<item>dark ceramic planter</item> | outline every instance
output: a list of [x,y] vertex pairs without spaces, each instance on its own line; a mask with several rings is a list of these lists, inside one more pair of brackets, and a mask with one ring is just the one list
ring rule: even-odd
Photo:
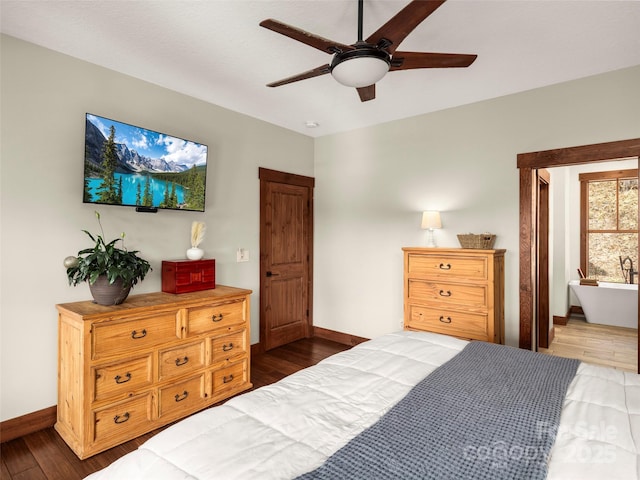
[[102,305],[117,305],[123,303],[126,299],[130,291],[131,287],[123,287],[122,279],[118,279],[112,284],[110,284],[106,275],[100,275],[92,286],[90,283],[89,287],[95,303]]

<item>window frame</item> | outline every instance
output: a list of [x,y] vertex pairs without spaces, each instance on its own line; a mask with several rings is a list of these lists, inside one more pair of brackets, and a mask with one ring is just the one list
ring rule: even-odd
[[[590,182],[614,180],[618,182],[621,180],[638,180],[638,169],[625,169],[608,171],[583,173],[579,174],[580,188],[580,267],[586,276],[589,276],[588,265],[589,252],[588,249],[588,237],[590,232],[599,233],[632,233],[639,234],[639,229],[631,230],[589,230],[589,207],[588,186]],[[616,228],[619,224],[619,188],[616,188]],[[640,193],[640,180],[638,187]]]

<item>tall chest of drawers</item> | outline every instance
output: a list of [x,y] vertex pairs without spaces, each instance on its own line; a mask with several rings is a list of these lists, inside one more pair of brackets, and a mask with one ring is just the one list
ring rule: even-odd
[[445,334],[467,339],[472,339],[504,344],[504,250],[461,249],[404,247],[404,329],[409,330],[419,330]]
[[131,295],[122,305],[102,306],[89,301],[56,305],[59,314],[58,391],[57,420],[55,428],[79,458],[83,459],[174,421],[250,388],[250,290],[218,285],[215,289],[177,295],[162,293]]

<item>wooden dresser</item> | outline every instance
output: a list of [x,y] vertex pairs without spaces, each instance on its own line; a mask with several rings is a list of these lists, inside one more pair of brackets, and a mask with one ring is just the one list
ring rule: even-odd
[[494,250],[404,247],[404,329],[428,331],[469,339],[481,340],[496,343],[504,343],[504,250]]
[[250,388],[250,290],[217,285],[215,289],[176,295],[158,292],[131,296],[121,305],[103,306],[87,301],[57,305],[59,317],[58,400],[56,429],[79,458],[83,459],[176,420]]

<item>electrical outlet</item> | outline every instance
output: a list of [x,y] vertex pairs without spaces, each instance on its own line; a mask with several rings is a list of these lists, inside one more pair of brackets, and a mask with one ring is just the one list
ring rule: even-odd
[[402,320],[399,320],[399,327],[402,331],[404,328],[404,319],[400,319]]
[[249,260],[249,252],[247,249],[243,248],[238,248],[237,251],[237,262],[248,262]]

